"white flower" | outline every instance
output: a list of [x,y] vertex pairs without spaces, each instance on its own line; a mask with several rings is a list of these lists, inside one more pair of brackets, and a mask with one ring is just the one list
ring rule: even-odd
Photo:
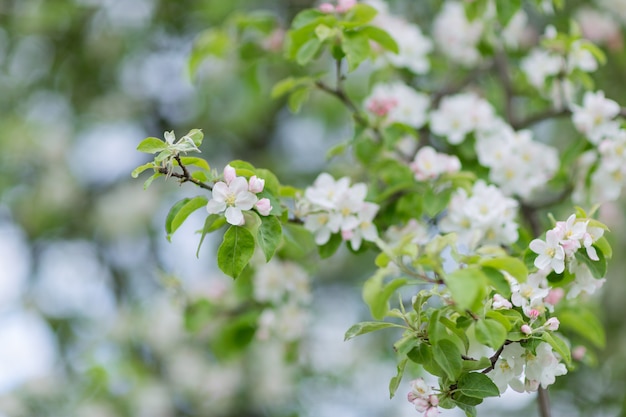
[[585,42],[581,40],[578,40],[573,42],[567,58],[568,68],[569,72],[570,72],[577,68],[585,72],[592,72],[597,70],[598,64],[592,53],[584,47]]
[[379,205],[372,203],[364,202],[361,209],[357,213],[356,220],[357,218],[357,225],[355,228],[342,231],[343,236],[345,240],[349,240],[351,245],[354,250],[358,250],[362,244],[362,240],[371,241],[376,241],[378,234],[376,227],[373,223],[373,221],[379,209]]
[[574,124],[579,131],[587,136],[592,143],[598,144],[606,130],[602,128],[612,119],[618,115],[620,111],[620,107],[618,103],[612,100],[605,98],[604,91],[598,91],[594,93],[589,91],[584,94],[582,107],[576,105],[572,106],[573,113],[572,118]]
[[529,246],[531,250],[539,255],[534,261],[534,265],[541,270],[549,268],[560,274],[564,271],[564,265],[565,253],[563,248],[560,244],[560,240],[557,232],[553,230],[549,230],[546,234],[546,241],[539,239],[535,239],[531,241]]
[[427,56],[433,49],[432,41],[423,35],[419,27],[402,19],[384,12],[380,12],[372,22],[372,24],[388,32],[391,37],[396,41],[399,50],[397,54],[387,51],[383,52],[380,57],[374,63],[378,65],[383,60],[397,68],[406,68],[417,74],[424,74],[431,68]]
[[547,342],[541,342],[536,349],[536,357],[529,353],[526,354],[527,361],[526,359],[525,375],[527,380],[538,382],[544,389],[555,382],[556,376],[565,375],[567,372],[565,365],[560,362],[553,352],[552,348]]
[[468,21],[465,12],[464,7],[461,3],[452,1],[447,1],[433,23],[433,36],[436,43],[442,52],[452,61],[468,67],[476,65],[480,60],[481,56],[477,48],[483,32],[483,24],[481,19],[476,19],[472,22]]
[[548,77],[557,75],[563,69],[563,62],[562,58],[547,51],[542,49],[534,49],[521,61],[521,68],[532,85],[539,90],[543,91],[545,87],[545,82]]
[[546,308],[543,302],[544,298],[548,296],[550,288],[547,288],[547,282],[544,274],[540,272],[529,275],[525,283],[515,283],[512,287],[512,293],[511,300],[514,306],[521,307],[525,314],[530,317],[532,315],[530,310],[537,310],[540,314],[544,312]]
[[447,96],[442,99],[438,109],[431,112],[431,129],[435,134],[446,137],[449,143],[454,144],[459,144],[464,141],[466,135],[474,131],[480,131],[489,129],[498,122],[495,112],[492,106],[485,100],[472,93],[465,93],[451,96]]
[[377,84],[373,89],[371,94],[365,100],[364,105],[367,111],[385,119],[389,123],[397,122],[405,124],[415,128],[420,128],[427,122],[427,113],[430,103],[430,99],[426,94],[420,93],[403,83],[397,82],[385,84]]
[[455,156],[436,152],[431,146],[425,146],[419,150],[415,156],[414,161],[410,164],[411,170],[415,173],[415,177],[418,181],[422,181],[437,178],[440,174],[455,172],[459,171],[461,166],[459,159]]
[[517,343],[512,343],[505,346],[500,355],[492,371],[487,374],[498,388],[500,393],[504,393],[511,382],[519,379],[524,369],[525,358],[524,360],[525,349]]
[[258,199],[255,194],[248,191],[248,181],[243,177],[237,177],[228,184],[221,182],[217,182],[214,186],[212,192],[212,198],[207,204],[207,211],[211,214],[218,214],[225,211],[226,221],[232,225],[244,225],[244,219],[242,211],[252,209]]
[[606,280],[605,278],[599,279],[594,278],[589,269],[586,265],[574,262],[571,272],[575,275],[575,279],[568,292],[566,298],[571,299],[578,297],[581,293],[585,293],[589,295],[594,294],[596,290],[602,287]]

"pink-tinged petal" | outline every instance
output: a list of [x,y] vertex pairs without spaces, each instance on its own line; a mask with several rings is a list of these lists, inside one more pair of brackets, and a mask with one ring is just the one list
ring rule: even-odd
[[598,261],[599,259],[599,258],[596,251],[596,249],[592,246],[591,245],[586,247],[587,254],[591,260]]
[[230,191],[234,194],[238,195],[239,194],[244,192],[248,192],[248,183],[245,177],[235,177],[229,184]]
[[239,226],[243,225],[245,221],[242,213],[241,209],[240,209],[236,207],[228,207],[225,213],[227,222],[232,225]]
[[223,172],[225,183],[230,184],[236,177],[236,170],[232,166],[228,165],[224,168],[224,174]]
[[250,210],[257,203],[258,199],[256,195],[251,193],[248,191],[244,191],[236,194],[236,198],[235,205],[242,210]]
[[271,213],[272,208],[271,203],[269,199],[267,198],[262,198],[257,202],[255,206],[260,215],[267,216]]
[[212,199],[207,204],[206,208],[208,213],[211,214],[217,214],[222,212],[226,209],[226,205],[225,202]]
[[226,183],[222,182],[218,182],[213,186],[212,195],[213,199],[214,199],[221,202],[225,202],[230,192],[229,186]]
[[259,178],[255,175],[250,178],[249,183],[249,191],[253,193],[258,193],[262,192],[264,188],[265,180]]

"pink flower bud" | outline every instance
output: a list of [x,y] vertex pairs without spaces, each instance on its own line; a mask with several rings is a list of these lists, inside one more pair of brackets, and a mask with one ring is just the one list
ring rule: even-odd
[[269,215],[272,209],[272,207],[269,199],[267,198],[263,198],[259,200],[258,200],[255,206],[260,215],[267,216]]
[[226,165],[223,172],[224,180],[226,184],[230,184],[231,181],[235,179],[237,175],[236,172],[235,168],[229,165]]
[[249,191],[253,193],[259,193],[263,191],[264,187],[265,180],[259,178],[255,175],[254,175],[250,178],[249,183]]
[[557,305],[563,297],[564,295],[564,290],[561,288],[555,288],[550,290],[549,294],[544,298],[544,302],[553,306]]
[[424,417],[434,417],[440,414],[440,413],[437,407],[429,407],[426,411],[424,415]]
[[573,349],[572,350],[571,355],[572,353],[572,358],[579,361],[583,359],[586,353],[586,348],[583,346],[578,346]]
[[367,110],[376,115],[382,117],[386,116],[398,103],[396,98],[379,98],[377,99],[373,99],[367,106]]
[[532,309],[528,311],[527,315],[531,320],[535,320],[539,317],[540,313],[537,309]]
[[492,308],[496,310],[499,309],[511,309],[512,305],[510,301],[499,294],[494,294],[493,299]]
[[428,399],[430,404],[434,407],[438,406],[439,402],[439,399],[437,395],[431,394]]
[[525,324],[521,326],[521,332],[527,335],[530,335],[532,332],[532,328],[527,324]]
[[334,12],[335,11],[335,7],[331,4],[329,3],[324,3],[319,6],[319,10],[323,13],[329,14]]
[[354,231],[352,230],[343,230],[341,231],[342,239],[345,240],[350,240],[353,236],[354,235]]
[[424,412],[429,408],[429,404],[427,400],[423,398],[417,398],[410,402],[415,406],[416,411],[420,412]]
[[551,331],[555,331],[558,330],[560,324],[559,320],[555,317],[550,317],[546,322],[544,326],[545,326],[545,328]]

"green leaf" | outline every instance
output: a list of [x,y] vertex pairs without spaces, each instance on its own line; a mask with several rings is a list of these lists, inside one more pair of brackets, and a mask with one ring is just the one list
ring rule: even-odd
[[317,21],[319,19],[325,17],[324,13],[316,9],[305,9],[296,15],[292,22],[292,29],[298,29],[305,26]]
[[282,239],[282,229],[280,221],[274,216],[261,216],[261,224],[257,232],[257,241],[265,256],[266,262],[270,261],[279,245]]
[[291,93],[288,99],[288,106],[289,110],[293,113],[298,113],[304,103],[308,100],[310,94],[311,88],[300,88]]
[[603,325],[597,317],[588,309],[581,306],[577,306],[566,310],[562,310],[558,312],[558,318],[560,322],[560,329],[566,330],[570,330],[592,343],[600,349],[604,349],[606,345],[606,337]]
[[605,277],[607,269],[607,261],[602,251],[596,251],[599,259],[600,260],[596,261],[590,259],[585,250],[578,250],[575,254],[576,259],[580,262],[586,265],[589,269],[593,277],[597,279],[600,279]]
[[593,246],[595,246],[597,250],[601,251],[605,258],[607,259],[611,259],[613,254],[612,249],[607,239],[604,236],[599,238],[596,242],[594,242]]
[[457,326],[457,323],[444,316],[440,316],[439,321],[462,342],[466,352],[469,348],[469,339],[465,331]]
[[301,46],[298,50],[296,55],[296,59],[297,63],[301,65],[305,65],[309,63],[313,59],[320,49],[322,43],[319,39],[315,37],[310,39]]
[[369,39],[379,44],[383,48],[395,53],[399,53],[399,48],[397,43],[393,37],[389,33],[384,30],[374,26],[367,26],[361,29],[361,33],[365,34]]
[[435,361],[443,370],[451,381],[456,381],[462,371],[462,360],[461,353],[456,344],[449,340],[444,339],[439,341],[436,345],[433,345],[433,357]]
[[475,372],[462,375],[457,382],[457,388],[456,392],[468,397],[478,398],[482,399],[487,397],[498,396],[500,395],[498,388],[490,378],[484,374]]
[[309,77],[300,77],[296,78],[292,77],[288,77],[276,83],[272,89],[271,93],[271,97],[275,99],[280,97],[296,89],[297,88],[311,86],[314,82],[313,78]]
[[369,22],[374,19],[378,12],[374,7],[361,3],[359,3],[350,9],[348,13],[346,14],[346,18],[339,23],[346,28],[350,28],[363,25]]
[[348,70],[349,72],[353,71],[365,60],[370,56],[371,49],[368,37],[361,32],[351,32],[345,34],[342,43],[342,49],[346,55],[346,57],[348,64]]
[[343,241],[342,237],[337,233],[332,234],[328,242],[323,245],[318,246],[318,251],[321,259],[326,259],[334,255],[341,245]]
[[429,373],[436,376],[444,377],[446,373],[442,369],[433,358],[433,350],[430,345],[426,343],[422,343],[417,346],[407,353],[407,357],[412,361],[420,365]]
[[384,285],[385,272],[380,270],[364,283],[362,292],[364,301],[368,304],[372,317],[377,320],[382,320],[389,310],[389,300],[392,294],[399,288],[406,284],[407,280],[403,278],[398,278]]
[[505,1],[501,1],[496,3],[497,13],[498,20],[502,28],[506,27],[512,18],[521,8],[522,0],[509,0]]
[[393,398],[398,388],[403,376],[404,372],[408,360],[409,359],[405,357],[398,363],[397,368],[397,372],[395,376],[390,380],[389,386],[390,398]]
[[550,344],[555,352],[558,353],[565,362],[568,367],[571,365],[571,353],[570,349],[566,343],[560,337],[555,334],[551,332],[543,332],[541,339],[546,342]]
[[444,281],[451,293],[456,306],[461,310],[474,309],[481,305],[485,295],[487,279],[483,272],[479,269],[471,266],[470,268],[460,269],[444,276]]
[[202,196],[198,196],[191,199],[186,198],[176,203],[169,212],[167,217],[165,226],[168,240],[170,240],[172,235],[182,224],[188,217],[191,213],[207,205],[208,199]]
[[503,274],[498,270],[494,268],[490,267],[483,267],[482,271],[486,276],[489,283],[496,291],[499,294],[506,298],[510,297],[512,292],[510,285]]
[[322,42],[336,35],[337,31],[337,30],[329,27],[323,24],[319,24],[315,29],[315,33],[318,39]]
[[337,156],[341,155],[345,153],[347,148],[348,148],[348,143],[346,142],[342,142],[330,148],[326,153],[326,160],[329,160],[336,156]]
[[148,137],[141,141],[137,147],[138,151],[152,154],[163,151],[167,148],[167,143],[160,139],[153,137]]
[[163,175],[164,174],[158,173],[160,172],[156,172],[144,182],[144,190],[148,188],[150,186],[154,179],[155,179]]
[[497,349],[503,345],[506,340],[507,334],[507,329],[498,321],[490,318],[478,320],[475,324],[475,331],[477,340],[481,343],[492,348]]
[[196,147],[200,147],[202,143],[204,136],[204,135],[201,129],[191,129],[185,136],[191,138]]
[[490,267],[508,272],[512,276],[519,282],[526,282],[528,275],[528,270],[525,264],[520,259],[506,256],[502,257],[487,259],[481,261],[481,265]]
[[131,174],[132,178],[137,178],[140,174],[146,170],[151,169],[155,169],[159,167],[153,162],[149,162],[134,169]]
[[208,163],[205,159],[197,157],[183,157],[181,156],[180,158],[183,165],[188,166],[196,166],[204,170],[209,171],[210,171],[210,167]]
[[482,370],[487,368],[491,366],[491,362],[488,358],[483,356],[478,360],[468,360],[464,359],[463,362],[463,371],[469,371]]
[[347,341],[357,336],[365,334],[383,329],[394,327],[395,328],[400,328],[404,329],[404,327],[400,325],[394,323],[384,322],[360,322],[350,327],[346,332],[344,337],[344,341]]
[[218,214],[212,214],[206,217],[205,223],[201,232],[201,238],[198,245],[196,253],[196,257],[199,257],[199,252],[206,235],[207,234],[216,230],[223,226],[226,222],[226,219],[222,216]]
[[235,279],[239,276],[253,255],[255,247],[255,241],[253,235],[245,228],[238,226],[231,226],[224,235],[223,240],[218,250],[217,257],[217,263],[219,268],[227,275]]

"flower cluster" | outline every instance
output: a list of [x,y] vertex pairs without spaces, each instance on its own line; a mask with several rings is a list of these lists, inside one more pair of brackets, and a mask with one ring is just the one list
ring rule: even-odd
[[518,392],[531,392],[535,391],[540,387],[545,388],[554,383],[556,376],[567,374],[567,369],[564,364],[560,362],[560,358],[553,352],[552,348],[548,343],[542,342],[536,348],[535,353],[526,349],[517,343],[512,343],[505,346],[500,355],[492,371],[487,374],[498,388],[501,393],[505,392],[508,386]]
[[[589,73],[596,71],[599,63],[587,47],[587,41],[579,38],[570,44],[565,55],[561,53],[538,47],[532,50],[521,62],[521,68],[531,85],[545,96],[551,98],[555,108],[568,108],[573,102],[575,87],[568,78],[574,71]],[[551,40],[556,39],[556,30],[549,25],[544,34],[544,39]]]
[[316,244],[323,245],[329,241],[332,234],[340,232],[343,239],[350,242],[351,247],[356,250],[361,246],[363,240],[372,241],[377,239],[378,233],[373,221],[380,207],[376,204],[364,201],[368,190],[365,184],[359,183],[350,186],[350,180],[346,176],[336,181],[330,174],[323,173],[318,176],[313,185],[305,190],[304,198],[298,202],[299,208],[299,216],[303,218],[305,228],[314,234]]
[[603,91],[596,92],[586,92],[583,98],[583,106],[572,105],[572,112],[573,110],[572,120],[578,131],[585,135],[589,141],[597,145],[606,135],[615,131],[620,125],[616,122],[612,121],[620,112],[620,107],[618,103],[612,100],[606,98]]
[[558,274],[562,273],[565,268],[565,261],[572,262],[577,251],[584,247],[587,255],[590,259],[595,261],[599,260],[596,250],[593,245],[603,234],[604,230],[598,227],[588,227],[589,220],[576,222],[576,215],[572,214],[566,221],[558,221],[553,229],[546,231],[546,240],[536,239],[530,242],[530,249],[538,255],[533,264],[540,270],[554,271]]
[[268,216],[272,210],[271,201],[267,198],[258,199],[257,194],[263,192],[265,181],[254,175],[248,180],[244,177],[237,176],[235,169],[229,165],[224,168],[223,177],[224,181],[219,181],[214,184],[212,191],[212,198],[208,202],[206,207],[208,214],[219,214],[224,212],[227,222],[232,225],[240,226],[245,223],[243,211],[254,209],[261,215]]
[[472,66],[478,63],[481,57],[477,47],[483,33],[484,25],[482,20],[477,19],[471,22],[467,19],[463,5],[458,2],[453,2],[447,1],[434,22],[433,31],[434,38],[441,51],[452,61],[467,66]]
[[410,382],[411,390],[407,396],[407,400],[414,405],[416,410],[424,413],[424,417],[433,417],[439,414],[438,406],[439,404],[439,397],[433,393],[433,390],[421,377]]
[[357,4],[357,0],[338,0],[338,1],[336,6],[330,3],[323,3],[319,6],[319,10],[325,13],[345,13],[355,6]]
[[446,137],[449,143],[455,145],[459,144],[464,141],[467,135],[475,131],[489,130],[497,121],[497,117],[493,108],[488,102],[477,95],[473,93],[463,93],[444,97],[441,102],[438,108],[431,113],[431,128],[432,132],[440,136]]
[[411,170],[414,172],[416,180],[421,181],[436,179],[440,174],[457,172],[460,170],[461,166],[459,159],[455,156],[443,153],[439,153],[429,146],[425,146],[420,149],[415,156],[414,160],[410,165]]
[[397,82],[392,83],[378,84],[374,87],[370,95],[365,99],[364,106],[367,112],[389,123],[399,122],[415,128],[421,128],[427,121],[427,113],[430,103],[430,99],[426,94],[420,93],[403,83]]
[[477,155],[481,165],[490,168],[489,179],[500,187],[506,195],[516,195],[526,199],[532,196],[533,192],[544,186],[555,174],[559,165],[559,156],[555,148],[533,140],[531,130],[514,131],[507,123],[497,123],[491,131],[483,132],[477,136],[476,149]]
[[388,32],[398,45],[398,54],[386,51],[381,53],[375,61],[375,66],[385,62],[396,68],[405,68],[416,74],[424,74],[430,69],[430,65],[427,55],[432,51],[433,47],[432,41],[428,38],[424,36],[418,26],[388,12],[387,6],[385,2],[374,0],[365,1],[366,3],[376,8],[379,13],[372,22],[372,24]]
[[473,249],[483,244],[506,245],[514,243],[518,238],[518,226],[515,220],[517,213],[518,204],[516,200],[506,197],[495,185],[488,185],[482,181],[477,181],[472,190],[471,196],[463,189],[458,189],[453,196],[448,207],[447,215],[441,221],[439,225],[442,232],[454,232],[458,233],[459,243],[465,244],[468,248]]
[[268,339],[270,335],[274,335],[287,342],[291,342],[301,338],[309,320],[307,308],[311,301],[311,296],[308,273],[300,266],[292,262],[279,260],[273,258],[269,263],[260,265],[256,270],[253,280],[253,292],[254,300],[268,304],[259,317],[259,328],[256,336],[261,339]]

